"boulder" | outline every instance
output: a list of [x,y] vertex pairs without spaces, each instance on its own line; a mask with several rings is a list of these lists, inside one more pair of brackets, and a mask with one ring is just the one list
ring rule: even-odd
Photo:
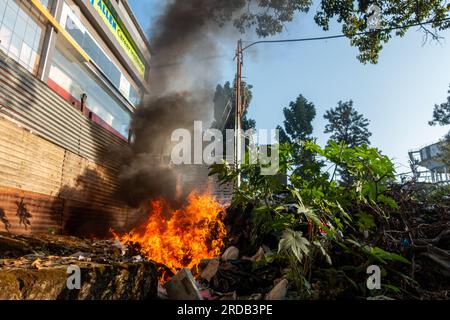
[[60,265],[51,267],[29,268],[0,268],[0,300],[120,300],[142,300],[156,297],[157,280],[155,266],[150,262],[105,264],[95,263],[74,262],[70,265],[79,267],[81,272],[80,289],[69,289],[67,282],[69,275],[67,271],[68,265]]
[[[152,262],[124,256],[119,248],[113,245],[113,241],[104,240],[98,241],[85,240],[71,237],[48,235],[22,236],[15,236],[7,234],[0,234],[0,248],[7,249],[0,252],[0,300],[98,300],[138,300],[156,298],[157,294],[158,279],[156,267]],[[73,269],[79,270],[79,286],[70,286]]]
[[287,292],[288,281],[286,279],[282,279],[282,280],[278,282],[270,292],[266,295],[265,300],[284,300],[286,296]]
[[230,247],[226,249],[222,256],[222,260],[225,261],[230,260],[234,260],[239,258],[239,249],[233,246],[230,246]]
[[205,269],[203,270],[201,274],[201,278],[206,280],[209,282],[210,282],[217,272],[220,263],[219,259],[211,259]]
[[202,296],[200,292],[197,287],[194,277],[189,269],[184,268],[179,271],[165,286],[169,299],[178,300],[203,300]]

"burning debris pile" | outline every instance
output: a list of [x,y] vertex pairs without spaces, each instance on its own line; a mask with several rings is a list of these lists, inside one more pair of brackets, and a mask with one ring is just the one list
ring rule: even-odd
[[264,257],[264,249],[261,248],[253,257],[240,256],[238,248],[231,246],[221,255],[214,258],[201,260],[200,263],[191,269],[183,268],[166,283],[159,287],[159,297],[163,299],[194,300],[281,300],[286,298],[288,286],[288,281],[282,277],[278,268],[271,266],[266,266],[256,267]]
[[[116,237],[132,255],[141,256],[158,264],[159,290],[159,297],[163,299],[205,299],[209,300],[226,299],[262,299],[266,293],[268,298],[281,299],[285,297],[287,281],[280,278],[280,271],[273,266],[253,267],[264,258],[265,252],[262,247],[253,257],[241,256],[238,247],[231,246],[224,250],[227,232],[224,222],[225,218],[225,209],[207,193],[201,194],[191,193],[188,197],[186,204],[177,209],[171,209],[168,203],[163,200],[152,200],[148,220],[142,225],[123,235],[113,232]],[[275,284],[275,291],[268,294]],[[265,251],[271,252],[266,246]]]
[[215,201],[213,197],[205,193],[200,195],[192,193],[188,196],[187,204],[178,209],[171,209],[169,204],[163,200],[156,200],[152,201],[148,220],[141,226],[122,236],[115,235],[123,244],[136,248],[147,258],[164,265],[173,272],[181,268],[191,268],[197,265],[201,259],[218,256],[223,248],[223,240],[226,234],[224,225],[222,221],[223,208]]
[[[292,267],[279,258],[279,243],[270,237],[266,237],[258,244],[252,243],[253,208],[236,207],[224,209],[209,195],[192,193],[186,204],[174,210],[161,200],[152,201],[149,217],[144,224],[123,235],[115,234],[115,240],[83,240],[73,237],[48,235],[16,236],[4,233],[0,235],[0,287],[4,289],[0,293],[0,299],[142,299],[155,298],[164,299],[217,300],[274,300],[298,298],[292,276]],[[445,204],[431,206],[424,202],[410,201],[410,189],[404,187],[393,191],[397,202],[405,211],[393,212],[388,224],[382,226],[383,233],[374,235],[369,239],[377,239],[379,247],[401,254],[409,260],[411,264],[389,264],[397,270],[383,276],[384,281],[398,280],[403,289],[390,294],[391,298],[448,299],[449,259],[449,207]],[[344,286],[339,277],[331,280],[323,275],[324,270],[334,270],[350,263],[341,251],[329,251],[334,264],[331,268],[323,264],[317,264],[318,269],[311,270],[311,287],[317,293],[309,299],[352,297],[360,296],[349,286]],[[80,267],[81,273],[81,288],[76,290],[67,289],[68,266]]]

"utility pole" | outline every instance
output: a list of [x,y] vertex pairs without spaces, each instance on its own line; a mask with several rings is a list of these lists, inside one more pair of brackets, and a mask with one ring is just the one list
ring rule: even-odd
[[[242,78],[242,40],[238,40],[236,55],[237,65],[237,69],[235,94],[236,98],[235,105],[235,141],[234,145],[235,151],[235,165],[236,170],[239,170],[241,166],[242,155],[241,150],[242,149],[241,142],[241,132],[242,102],[242,94],[241,90]],[[239,187],[241,183],[241,178],[240,173],[237,178],[237,187]]]

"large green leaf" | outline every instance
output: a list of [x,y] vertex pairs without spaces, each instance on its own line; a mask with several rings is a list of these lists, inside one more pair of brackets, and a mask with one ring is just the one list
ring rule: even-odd
[[309,255],[310,249],[310,242],[305,238],[303,236],[302,232],[289,229],[284,231],[282,236],[279,242],[279,247],[278,252],[285,252],[289,254],[293,254],[299,262],[303,262],[302,261],[305,255]]

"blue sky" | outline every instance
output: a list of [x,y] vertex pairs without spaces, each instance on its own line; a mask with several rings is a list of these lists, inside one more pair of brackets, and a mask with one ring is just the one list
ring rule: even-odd
[[[450,31],[440,32],[444,38],[440,44],[436,42],[423,43],[423,33],[412,29],[402,38],[394,38],[384,47],[377,65],[361,64],[356,58],[358,51],[349,45],[349,41],[345,38],[324,41],[283,44],[267,44],[254,46],[245,55],[243,74],[247,82],[253,85],[253,99],[248,115],[256,120],[258,129],[273,129],[284,120],[282,109],[301,93],[316,105],[317,116],[314,122],[314,135],[318,137],[320,145],[326,143],[328,136],[323,133],[326,122],[323,118],[325,111],[336,106],[338,101],[352,99],[357,110],[370,120],[371,143],[393,159],[399,172],[408,171],[408,151],[436,141],[448,131],[450,127],[429,127],[428,122],[431,118],[434,104],[445,101],[450,80]],[[337,34],[341,32],[338,27],[326,33],[314,24],[312,14],[298,15],[293,22],[287,25],[285,31],[273,39],[282,39]],[[144,29],[148,30],[152,22],[160,11],[163,1],[151,0],[128,0]],[[225,55],[229,53],[230,58],[220,58],[223,81],[234,79],[235,64],[232,60],[236,45],[234,40],[223,44],[222,49]],[[246,41],[257,40],[251,34],[242,35],[242,39]]]

